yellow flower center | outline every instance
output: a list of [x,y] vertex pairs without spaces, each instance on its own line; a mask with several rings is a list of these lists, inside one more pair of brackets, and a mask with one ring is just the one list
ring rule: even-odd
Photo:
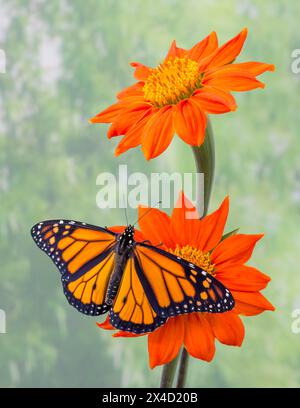
[[188,245],[181,247],[178,244],[174,250],[170,249],[169,248],[169,252],[186,260],[189,262],[194,264],[202,269],[212,275],[214,274],[214,264],[211,263],[210,253],[205,253],[198,249],[194,248],[189,245]]
[[145,99],[150,102],[156,107],[160,108],[166,105],[175,104],[181,100],[190,97],[195,90],[201,86],[201,82],[202,76],[199,70],[197,62],[186,57],[181,58],[178,57],[174,58],[170,58],[151,71],[143,87]]

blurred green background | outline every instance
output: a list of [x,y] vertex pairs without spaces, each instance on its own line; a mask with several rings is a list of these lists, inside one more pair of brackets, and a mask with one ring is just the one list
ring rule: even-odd
[[239,107],[236,113],[212,117],[216,140],[217,158],[216,181],[210,209],[216,208],[225,195],[230,194],[231,206],[228,230],[238,227],[245,233],[264,232],[266,236],[257,249],[251,263],[272,277],[272,282],[264,293],[277,307],[276,312],[245,319],[246,336],[242,349],[218,345],[215,359],[210,364],[192,359],[187,385],[199,387],[291,387],[300,386],[300,370],[297,357],[300,353],[300,335],[292,332],[292,311],[300,306],[299,252],[300,200],[299,100],[300,74],[293,74],[291,68],[291,51],[300,47],[300,3],[280,0],[210,0],[133,0],[129,1],[113,0],[0,0],[0,47],[7,53],[6,74],[0,74],[0,277],[0,308],[6,312],[7,334],[0,334],[0,387],[54,387],[157,386],[162,369],[149,370],[146,339],[112,339],[109,332],[100,331],[94,322],[102,320],[81,315],[67,304],[61,289],[59,275],[54,266],[33,243],[29,233],[31,225],[43,219],[62,217],[82,220],[101,225],[124,224],[124,213],[119,210],[100,210],[96,205],[96,177],[100,172],[116,170],[118,164],[127,163],[130,171],[173,171],[188,172],[194,170],[190,148],[177,139],[164,155],[146,165],[143,155],[136,148],[115,160],[113,153],[117,141],[108,141],[105,136],[107,126],[89,125],[87,119],[114,101],[116,92],[133,82],[129,62],[136,60],[154,66],[163,58],[172,40],[176,38],[180,46],[188,48],[215,29],[222,43],[235,35],[246,25],[249,29],[249,36],[239,61],[255,60],[275,63],[276,73],[267,73],[261,78],[267,85],[266,89],[236,95]]

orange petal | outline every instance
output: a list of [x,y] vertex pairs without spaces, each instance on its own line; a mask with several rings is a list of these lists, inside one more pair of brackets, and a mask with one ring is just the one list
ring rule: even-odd
[[171,235],[176,243],[180,246],[190,245],[194,237],[198,235],[199,226],[200,222],[198,213],[196,209],[192,203],[186,198],[183,192],[180,192],[178,199],[172,213],[171,218]]
[[112,124],[107,134],[108,138],[116,136],[123,135],[128,132],[131,127],[144,117],[147,112],[152,110],[152,108],[149,104],[145,102],[139,101],[132,103],[127,106],[121,112],[115,119]]
[[191,240],[191,245],[199,249],[204,252],[208,252],[212,250],[221,240],[228,215],[229,209],[229,197],[226,197],[219,208],[214,212],[208,215],[199,221],[198,230],[197,234],[194,235]]
[[135,78],[140,81],[145,81],[150,73],[151,73],[151,68],[148,67],[140,63],[136,62],[131,62],[130,65],[135,68],[134,75]]
[[201,110],[210,113],[218,114],[236,110],[237,106],[234,98],[229,93],[214,87],[209,86],[205,86],[194,93],[192,98],[194,102],[198,104]]
[[198,66],[199,72],[204,73],[208,68],[210,64],[217,52],[217,50],[211,54],[205,57],[206,58],[201,58],[198,62]]
[[235,306],[234,311],[239,314],[250,316],[259,314],[267,310],[274,311],[275,309],[273,305],[259,292],[249,292],[231,291],[232,294],[235,301]]
[[202,82],[203,86],[208,86],[206,85],[217,87],[225,91],[234,91],[238,92],[252,90],[258,88],[264,88],[264,84],[256,79],[254,75],[245,71],[238,71],[229,67],[223,67],[214,71],[204,75]]
[[140,242],[145,241],[146,239],[146,238],[142,232],[142,231],[135,229],[135,232],[134,237],[135,241]]
[[172,58],[178,57],[182,57],[187,54],[187,51],[185,49],[177,47],[176,42],[174,39],[171,44],[170,48],[165,59],[166,60],[171,57]]
[[174,135],[173,116],[173,110],[171,106],[167,106],[160,109],[154,114],[150,118],[144,128],[142,135],[142,150],[147,160],[152,159],[158,156],[165,151],[171,142]]
[[153,109],[148,109],[150,110],[145,111],[143,118],[141,119],[129,129],[126,133],[124,137],[118,145],[115,151],[115,156],[118,156],[131,148],[133,148],[141,144],[141,135],[145,126],[147,123],[150,117],[153,113]]
[[126,227],[127,226],[112,226],[108,227],[109,230],[116,233],[120,233],[124,231]]
[[192,98],[179,102],[176,106],[174,116],[174,122],[175,130],[178,135],[182,140],[190,145],[197,146],[201,145],[204,140],[206,126],[206,122],[207,122],[205,113],[203,112],[198,104],[194,102]]
[[213,331],[215,337],[222,343],[227,345],[236,346],[241,346],[244,338],[245,332],[244,326],[242,321],[238,315],[234,311],[224,313],[216,314],[207,314],[206,317]]
[[230,40],[220,47],[215,56],[212,60],[209,65],[210,68],[224,65],[230,63],[232,63],[239,54],[240,53],[247,36],[247,28],[245,28],[236,36]]
[[116,157],[120,155],[128,150],[132,148],[134,148],[141,144],[141,140],[140,133],[138,130],[139,128],[135,126],[134,127],[134,128],[127,132],[127,133],[122,139],[116,148],[114,154]]
[[244,265],[232,265],[220,270],[218,266],[216,267],[215,271],[217,279],[221,281],[229,290],[245,291],[249,292],[254,291],[259,291],[265,288],[270,280],[270,277],[269,277],[258,270],[256,268]]
[[[147,240],[151,241],[151,245],[158,245],[162,243],[168,248],[173,248],[176,246],[172,238],[171,229],[171,221],[169,216],[164,212],[157,209],[153,208],[149,211],[149,207],[139,206],[138,210],[139,226],[143,234]],[[146,216],[144,216],[148,210],[149,212]]]
[[210,34],[205,38],[194,46],[187,52],[187,56],[192,59],[196,61],[198,61],[206,57],[216,50],[218,46],[218,41],[216,32],[213,32]]
[[121,100],[124,98],[132,96],[142,96],[143,94],[143,92],[144,82],[138,82],[124,89],[117,94],[117,98]]
[[245,62],[243,63],[235,63],[231,65],[232,69],[235,69],[239,71],[246,71],[252,75],[255,76],[259,75],[267,71],[273,71],[275,70],[275,66],[273,64],[269,64],[260,62]]
[[109,319],[109,315],[107,315],[106,319],[101,323],[96,322],[97,326],[102,329],[109,330],[115,330],[115,329],[111,324]]
[[206,318],[203,314],[197,313],[193,313],[183,316],[185,319],[185,328],[184,343],[185,347],[191,356],[208,362],[212,360],[214,356],[215,352],[214,335],[212,331],[211,327]]
[[251,256],[257,241],[263,237],[263,234],[252,235],[244,234],[237,234],[227,238],[218,245],[213,251],[211,255],[211,259],[212,263],[216,265],[219,270],[223,269],[228,266],[236,264],[243,264],[247,262]]
[[121,112],[124,108],[124,105],[118,102],[114,104],[102,111],[94,117],[89,120],[90,123],[111,123]]
[[170,318],[166,323],[166,324],[149,334],[148,339],[149,363],[151,368],[161,365],[166,364],[174,359],[177,355],[183,343],[184,335],[184,316],[176,316],[178,317]]

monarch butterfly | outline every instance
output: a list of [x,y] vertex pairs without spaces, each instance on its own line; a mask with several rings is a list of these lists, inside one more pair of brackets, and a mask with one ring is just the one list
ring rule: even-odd
[[134,239],[135,229],[133,225],[125,226],[121,233],[80,222],[65,220],[49,220],[35,225],[30,232],[37,245],[51,258],[60,271],[64,293],[71,305],[84,314],[95,316],[109,312],[110,322],[115,328],[140,334],[153,331],[166,322],[168,318],[184,313],[201,312],[221,313],[231,310],[234,306],[234,300],[229,290],[211,275],[195,265],[158,247],[150,245],[147,241],[139,242]]

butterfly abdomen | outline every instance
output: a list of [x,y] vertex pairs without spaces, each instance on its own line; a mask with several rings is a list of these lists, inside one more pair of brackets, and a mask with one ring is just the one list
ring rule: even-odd
[[109,281],[108,287],[105,300],[105,304],[112,305],[115,298],[117,294],[120,284],[122,276],[123,271],[120,266],[121,265],[116,265],[115,270]]
[[110,278],[106,294],[105,303],[109,305],[112,305],[115,298],[118,292],[119,286],[120,286],[124,271],[124,269],[128,259],[131,255],[131,250],[130,248],[126,248],[126,250],[121,252],[120,254],[119,249],[118,247],[116,250],[116,258],[114,271]]
[[122,278],[126,264],[129,258],[132,254],[132,249],[135,243],[134,238],[134,226],[129,226],[118,236],[117,240],[116,255],[115,268],[109,282],[105,300],[105,302],[109,305],[113,304],[113,302],[117,294]]

